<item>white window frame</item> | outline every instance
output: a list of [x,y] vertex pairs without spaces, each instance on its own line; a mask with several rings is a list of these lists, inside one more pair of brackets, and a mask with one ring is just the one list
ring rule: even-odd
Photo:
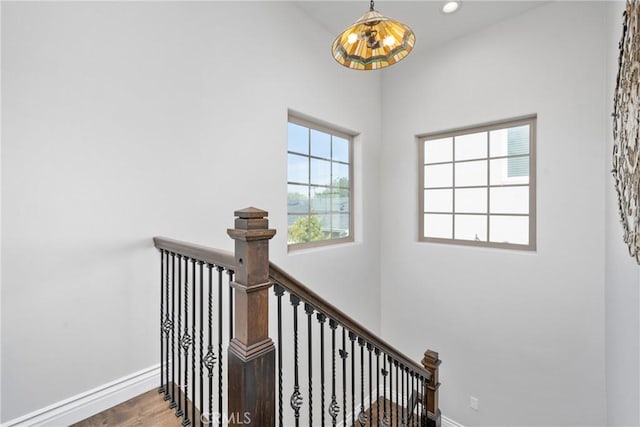
[[[306,242],[292,243],[288,243],[288,251],[294,250],[326,246],[344,243],[354,242],[354,234],[355,230],[354,219],[354,140],[356,135],[350,132],[329,124],[297,114],[289,112],[287,124],[292,123],[347,140],[349,145],[349,185],[349,236]],[[289,147],[287,145],[287,155],[292,154],[307,157],[310,161],[313,159],[328,160],[334,162],[333,158],[329,159],[325,158],[316,157],[312,155],[289,151]],[[308,185],[309,188],[316,187],[320,187],[310,183],[306,184],[297,183],[289,181],[289,172],[287,168],[287,185]],[[308,216],[314,213],[311,209],[311,197],[309,193],[309,207]],[[330,209],[329,216],[341,213]],[[290,213],[287,206],[287,225]],[[287,226],[287,237],[288,235],[288,224]],[[311,173],[311,167],[308,172]],[[344,164],[346,163],[337,161]]]
[[[423,242],[453,244],[458,245],[536,251],[536,137],[537,115],[530,115],[521,117],[450,130],[419,135],[416,138],[418,142],[419,190],[419,201],[418,210],[419,220],[418,241]],[[455,153],[455,137],[487,131],[487,156],[475,159],[455,160],[455,154],[449,162],[440,162],[444,164],[452,164],[453,174],[451,187],[443,187],[452,189],[453,206],[451,210],[452,220],[452,238],[425,237],[425,182],[425,161],[424,154],[426,141],[435,140],[449,137],[453,137],[453,147]],[[490,188],[503,187],[510,187],[510,184],[502,185],[491,185],[490,176],[490,160],[497,159],[507,159],[511,157],[523,157],[520,155],[492,156],[489,150],[491,131],[515,127],[529,124],[529,214],[518,214],[492,213],[490,206]],[[487,187],[487,212],[476,215],[487,215],[487,241],[464,240],[455,238],[455,216],[464,214],[456,213],[455,206],[455,189],[463,186],[456,187],[455,180],[455,163],[474,161],[487,159],[487,181],[486,186],[478,186],[477,188]],[[491,216],[527,216],[529,220],[529,235],[528,244],[520,244],[490,241],[490,220]]]

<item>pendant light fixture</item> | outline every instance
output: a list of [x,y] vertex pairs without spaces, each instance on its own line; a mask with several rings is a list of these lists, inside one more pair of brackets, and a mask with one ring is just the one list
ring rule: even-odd
[[394,64],[406,57],[414,47],[415,41],[415,35],[409,27],[399,22],[386,17],[374,9],[374,1],[370,0],[370,10],[351,26],[341,33],[334,41],[332,47],[333,56],[337,62],[346,67],[358,70],[372,70],[384,68]]

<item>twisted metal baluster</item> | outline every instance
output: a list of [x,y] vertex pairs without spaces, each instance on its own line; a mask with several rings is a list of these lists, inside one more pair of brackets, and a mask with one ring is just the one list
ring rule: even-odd
[[352,417],[352,426],[355,426],[355,341],[356,337],[353,332],[349,332],[349,337],[351,344],[351,355],[352,353],[351,362],[351,403],[352,413],[351,411]]
[[[181,340],[180,335],[182,327],[182,255],[178,254],[177,256],[178,260],[178,286],[177,290],[178,300],[177,305],[178,303],[178,322],[177,326],[178,338],[177,366],[178,378],[178,392],[182,386],[181,375],[182,375],[181,364],[181,350],[180,352]],[[175,413],[176,417],[180,417],[183,415],[182,406],[182,401],[178,395],[177,400],[177,409]]]
[[326,316],[320,312],[318,315],[318,319],[320,323],[320,342],[321,346],[320,359],[320,365],[321,387],[321,423],[324,427],[325,423],[325,374],[324,351],[324,324],[326,320]]
[[413,402],[412,377],[412,373],[409,367],[405,367],[406,374],[407,392],[407,424],[413,424],[413,418],[414,420],[413,413],[414,407]]
[[416,425],[417,423],[418,427],[422,427],[422,394],[420,391],[420,376],[417,372],[415,376],[416,378],[416,401],[418,402],[417,407],[417,414],[418,418],[416,421]]
[[358,343],[360,347],[360,374],[361,402],[360,411],[358,416],[358,420],[361,426],[364,427],[367,422],[367,417],[366,413],[364,409],[364,341],[362,338],[358,338]]
[[296,427],[299,427],[299,422],[300,410],[303,400],[299,390],[298,363],[298,321],[297,310],[300,300],[296,295],[291,294],[290,299],[293,309],[294,355],[294,391],[290,399],[290,404],[293,410],[294,410],[295,422]]
[[414,425],[414,414],[413,416],[414,408],[414,400],[412,399],[413,393],[413,372],[406,366],[407,384],[407,388],[408,412],[407,410],[408,422],[411,420],[410,423]]
[[[203,374],[205,365],[204,364],[204,320],[203,316],[204,306],[204,262],[199,261],[200,272],[200,287],[199,326],[200,324],[199,333],[199,341],[200,345],[199,350],[199,358],[200,362],[199,366],[200,370],[200,382],[199,393],[200,401],[199,399],[200,407],[200,421],[201,427],[204,422],[203,420],[204,404],[204,378]],[[195,416],[194,412],[194,426],[195,424]]]
[[414,373],[416,392],[416,414],[417,418],[416,423],[418,427],[421,427],[421,411],[422,407],[421,403],[420,382],[420,377],[418,373]]
[[347,407],[346,392],[347,388],[346,369],[346,360],[348,356],[348,352],[346,350],[346,331],[343,325],[342,330],[342,347],[339,353],[342,360],[342,380],[343,414],[343,421],[342,425],[345,426],[347,425],[346,420],[346,411]]
[[175,343],[175,296],[176,292],[175,287],[175,254],[171,252],[171,268],[172,272],[171,277],[171,368],[172,374],[171,401],[169,405],[170,409],[176,408],[177,404],[175,400],[176,393],[175,390],[176,383],[175,376]]
[[313,397],[312,378],[312,316],[314,313],[314,308],[309,304],[305,303],[304,306],[305,312],[307,315],[308,355],[308,389],[309,401],[308,410],[309,422],[309,426],[312,426],[313,422],[313,418],[312,401]]
[[328,322],[331,330],[332,352],[332,395],[331,402],[329,408],[329,413],[332,419],[332,426],[336,426],[337,422],[337,417],[340,411],[340,409],[336,399],[336,334],[337,324],[335,320],[332,319]]
[[191,338],[189,334],[189,297],[188,268],[190,259],[185,256],[184,259],[185,263],[184,304],[184,312],[185,318],[183,335],[181,340],[181,344],[184,351],[184,409],[182,425],[185,426],[190,424],[188,403],[189,391],[188,365],[189,355],[189,348],[191,344]]
[[196,329],[196,309],[197,305],[196,296],[197,295],[196,288],[196,262],[195,258],[192,262],[192,285],[193,289],[192,296],[193,294],[192,301],[192,340],[193,348],[191,352],[192,358],[191,357],[192,375],[192,396],[191,400],[192,406],[192,416],[194,419],[193,423],[195,427],[196,422],[195,418],[196,410],[195,412],[196,404],[195,406],[196,398]]
[[279,427],[283,427],[283,380],[282,357],[282,297],[284,294],[284,288],[275,283],[274,288],[274,292],[277,298],[277,325],[278,357],[278,397]]
[[160,385],[158,389],[158,393],[162,394],[166,392],[164,381],[164,371],[165,367],[164,362],[164,342],[163,338],[164,322],[164,273],[165,265],[164,254],[162,250],[160,250],[161,261],[160,282],[160,288],[161,292],[160,299],[160,358],[161,362],[160,381]]
[[389,373],[386,368],[387,358],[383,354],[383,367],[382,371],[383,381],[383,417],[382,421],[383,425],[388,426],[389,424],[389,419],[387,415],[387,377]]
[[[216,357],[213,348],[213,264],[207,264],[208,274],[208,314],[207,319],[208,331],[208,340],[207,353],[203,361],[204,366],[208,369],[208,385],[209,399],[208,403],[209,409],[207,416],[207,423],[212,425],[213,407],[213,371],[216,361]],[[201,407],[201,411],[203,411],[205,407]],[[201,421],[203,420],[201,416]]]
[[169,276],[169,251],[163,251],[166,259],[165,268],[165,302],[166,308],[165,319],[163,325],[163,330],[165,337],[165,392],[163,398],[165,401],[170,399],[169,386],[169,364],[170,360],[169,355],[169,338],[170,332],[173,327],[170,318],[170,299],[169,295],[170,291]]

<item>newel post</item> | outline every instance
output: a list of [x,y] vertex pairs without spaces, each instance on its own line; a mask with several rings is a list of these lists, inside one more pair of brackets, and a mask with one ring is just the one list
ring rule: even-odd
[[438,357],[438,353],[432,350],[427,350],[422,361],[424,368],[431,373],[431,379],[426,386],[427,421],[427,426],[432,427],[441,427],[441,413],[439,407],[438,388],[439,390],[440,385],[438,372],[441,361]]
[[234,322],[234,336],[230,342],[228,352],[228,415],[229,425],[238,426],[242,425],[265,426],[275,425],[275,347],[268,333],[268,292],[271,285],[268,278],[269,270],[269,241],[277,231],[268,228],[267,212],[254,208],[247,208],[235,212],[235,228],[227,230],[229,236],[235,240],[235,254],[236,268],[234,280],[231,285],[235,289]]

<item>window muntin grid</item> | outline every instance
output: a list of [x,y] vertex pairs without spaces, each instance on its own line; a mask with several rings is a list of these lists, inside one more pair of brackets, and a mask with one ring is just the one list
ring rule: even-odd
[[433,134],[419,137],[420,185],[419,240],[425,241],[531,250],[535,250],[535,142],[536,116],[528,117]]
[[343,242],[353,241],[353,136],[330,127],[289,115],[288,124],[288,244],[290,249],[303,248]]

